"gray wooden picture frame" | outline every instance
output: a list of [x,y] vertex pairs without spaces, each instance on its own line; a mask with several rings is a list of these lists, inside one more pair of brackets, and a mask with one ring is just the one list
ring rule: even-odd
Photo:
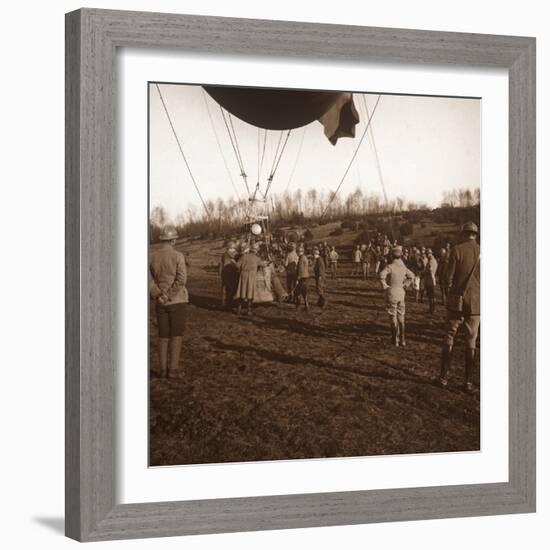
[[[83,9],[66,15],[66,535],[84,541],[339,525],[406,520],[535,512],[535,439],[535,38],[485,35],[152,13]],[[119,47],[166,48],[200,52],[295,58],[396,62],[506,68],[509,72],[509,482],[467,485],[134,504],[115,503],[115,381],[117,352],[115,274],[116,267],[117,187],[115,157],[115,55]]]

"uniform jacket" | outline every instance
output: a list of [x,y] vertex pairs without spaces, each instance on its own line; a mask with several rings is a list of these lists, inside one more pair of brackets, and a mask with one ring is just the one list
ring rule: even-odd
[[291,250],[287,255],[285,262],[285,266],[288,274],[289,273],[290,273],[294,274],[296,271],[299,258],[298,254],[293,250]]
[[189,301],[188,292],[186,288],[187,276],[186,262],[183,253],[176,251],[172,246],[163,246],[153,252],[150,257],[149,282],[150,295],[155,299],[164,294],[169,298],[165,305],[180,303],[186,303]]
[[480,255],[480,246],[475,240],[471,239],[463,243],[457,245],[452,248],[449,256],[449,260],[446,271],[447,284],[451,293],[464,296],[464,309],[474,315],[479,315],[480,311],[480,262],[478,262],[470,280],[467,289],[464,288],[469,275],[472,271],[476,262]]
[[382,286],[387,292],[387,294],[390,299],[399,301],[404,300],[405,296],[404,284],[408,280],[414,280],[415,276],[413,272],[406,267],[404,263],[400,258],[396,258],[380,272],[379,276]]
[[423,273],[424,282],[426,286],[435,286],[435,279],[437,271],[438,264],[436,259],[432,256],[431,258],[427,258],[427,262],[425,267]]
[[324,259],[320,256],[319,257],[314,259],[314,266],[313,264],[314,275],[316,279],[325,279],[326,267]]
[[298,279],[302,279],[309,278],[309,265],[307,257],[304,253],[299,257],[298,266],[297,277]]

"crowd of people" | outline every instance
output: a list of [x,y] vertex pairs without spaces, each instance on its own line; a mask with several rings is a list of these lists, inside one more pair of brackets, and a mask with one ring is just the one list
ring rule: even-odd
[[[428,301],[428,311],[433,314],[436,308],[436,287],[441,288],[441,303],[447,307],[447,330],[441,358],[441,369],[438,383],[445,388],[455,336],[462,324],[466,332],[465,389],[471,391],[476,342],[479,329],[479,293],[480,279],[478,229],[475,223],[469,222],[462,227],[463,241],[453,247],[448,243],[435,254],[432,249],[421,246],[402,247],[397,241],[391,242],[386,235],[377,234],[365,243],[356,245],[351,254],[352,275],[366,280],[372,276],[376,277],[385,293],[390,324],[391,342],[394,347],[405,347],[405,301],[407,290],[413,291],[416,302]],[[253,315],[253,302],[270,301],[286,302],[310,310],[310,286],[314,280],[318,306],[323,308],[327,306],[326,281],[329,272],[332,278],[338,278],[340,257],[335,247],[323,242],[313,246],[308,258],[304,242],[291,242],[279,247],[276,259],[265,242],[247,240],[229,241],[220,261],[221,306],[238,314]],[[165,226],[160,238],[164,244],[150,256],[150,294],[156,305],[160,341],[159,354],[162,376],[177,370],[186,315],[185,308],[188,298],[186,287],[187,270],[184,256],[175,249],[176,234],[173,228]],[[168,364],[169,349],[171,358]]]

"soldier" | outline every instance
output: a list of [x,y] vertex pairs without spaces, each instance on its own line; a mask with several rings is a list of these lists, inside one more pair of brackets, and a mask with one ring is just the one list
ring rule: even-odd
[[256,295],[256,286],[257,272],[259,267],[263,266],[263,262],[257,254],[259,250],[259,243],[253,243],[249,249],[245,247],[243,254],[237,263],[237,267],[240,273],[236,296],[239,300],[237,314],[241,315],[242,305],[243,301],[247,306],[247,315],[252,315],[252,304]]
[[[174,227],[167,225],[162,230],[160,237],[163,245],[151,254],[149,270],[149,283],[150,295],[156,304],[159,338],[159,351],[160,373],[162,378],[182,375],[178,371],[183,337],[186,321],[186,310],[189,299],[186,287],[187,277],[186,263],[184,255],[175,249],[177,233]],[[168,369],[168,355],[170,351],[170,365]]]
[[386,291],[387,309],[390,318],[390,322],[392,338],[392,344],[396,347],[400,346],[406,347],[405,334],[405,287],[413,281],[415,276],[414,273],[407,268],[401,259],[403,251],[401,246],[395,246],[392,250],[393,261],[384,267],[379,276],[382,287]]
[[441,367],[439,383],[443,388],[447,386],[447,375],[451,360],[455,336],[460,326],[464,326],[466,332],[465,363],[465,390],[470,393],[473,389],[473,375],[476,343],[480,322],[480,247],[476,240],[479,232],[477,225],[472,222],[468,222],[461,227],[465,241],[453,247],[450,254],[446,272],[447,283],[449,291],[447,297],[447,332],[442,352]]
[[318,305],[323,308],[326,304],[325,291],[325,283],[326,269],[324,259],[320,254],[320,250],[316,247],[314,247],[313,252],[314,259],[313,268],[316,286],[316,290],[319,296],[318,301]]
[[330,266],[331,270],[332,278],[336,278],[337,274],[337,264],[339,256],[334,246],[331,249],[329,257],[330,257]]
[[353,264],[353,270],[352,275],[360,275],[361,271],[361,265],[362,255],[360,247],[358,244],[353,252],[353,258],[352,256]]
[[370,268],[370,257],[371,255],[370,242],[368,246],[365,244],[361,245],[361,252],[362,270],[363,280],[367,280]]
[[296,252],[296,243],[292,242],[290,245],[290,250],[287,254],[285,259],[285,263],[287,283],[287,290],[289,297],[289,301],[293,301],[293,294],[295,290],[297,279],[297,268],[299,256]]
[[236,245],[234,241],[230,241],[227,246],[226,250],[222,256],[220,261],[219,270],[221,281],[221,306],[225,309],[231,309],[238,284],[239,276],[239,272],[236,263],[236,257],[237,253],[236,249]]
[[427,262],[423,271],[423,285],[428,298],[430,315],[435,312],[435,299],[436,277],[438,263],[433,254],[432,250],[429,247],[426,251]]
[[304,301],[305,309],[309,311],[308,292],[309,265],[307,256],[305,254],[305,250],[303,245],[298,246],[298,255],[299,257],[297,269],[297,279],[296,288],[294,292],[296,308],[299,308],[300,302],[300,297],[302,297]]
[[440,253],[440,257],[438,265],[438,270],[437,274],[439,279],[439,284],[442,296],[442,305],[446,306],[446,300],[448,289],[447,278],[446,274],[448,261],[449,260],[448,253],[446,248],[441,248]]

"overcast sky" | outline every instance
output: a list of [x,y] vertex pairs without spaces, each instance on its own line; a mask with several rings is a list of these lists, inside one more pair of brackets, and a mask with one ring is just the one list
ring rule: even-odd
[[[480,100],[472,99],[382,95],[371,124],[380,162],[383,184],[389,199],[401,196],[407,201],[424,202],[431,206],[439,205],[445,191],[460,188],[473,189],[481,185]],[[204,200],[246,196],[246,189],[217,103],[198,86],[161,84],[160,88],[182,147]],[[272,192],[276,194],[301,188],[304,192],[314,187],[318,191],[334,190],[342,178],[366,125],[365,99],[371,113],[379,96],[368,94],[354,94],[354,101],[362,119],[356,128],[356,138],[341,138],[334,147],[324,135],[322,125],[316,121],[303,128],[292,131],[272,185]],[[192,205],[199,209],[201,203],[180,153],[155,86],[150,85],[150,207],[163,206],[173,220]],[[340,190],[342,199],[358,187],[365,193],[383,193],[370,136],[364,140]],[[258,129],[234,117],[234,125],[250,185],[255,185],[258,169]],[[269,131],[263,173],[260,180],[264,186],[281,132]],[[206,107],[206,99],[221,146],[222,156]],[[232,178],[224,165],[224,156]]]

